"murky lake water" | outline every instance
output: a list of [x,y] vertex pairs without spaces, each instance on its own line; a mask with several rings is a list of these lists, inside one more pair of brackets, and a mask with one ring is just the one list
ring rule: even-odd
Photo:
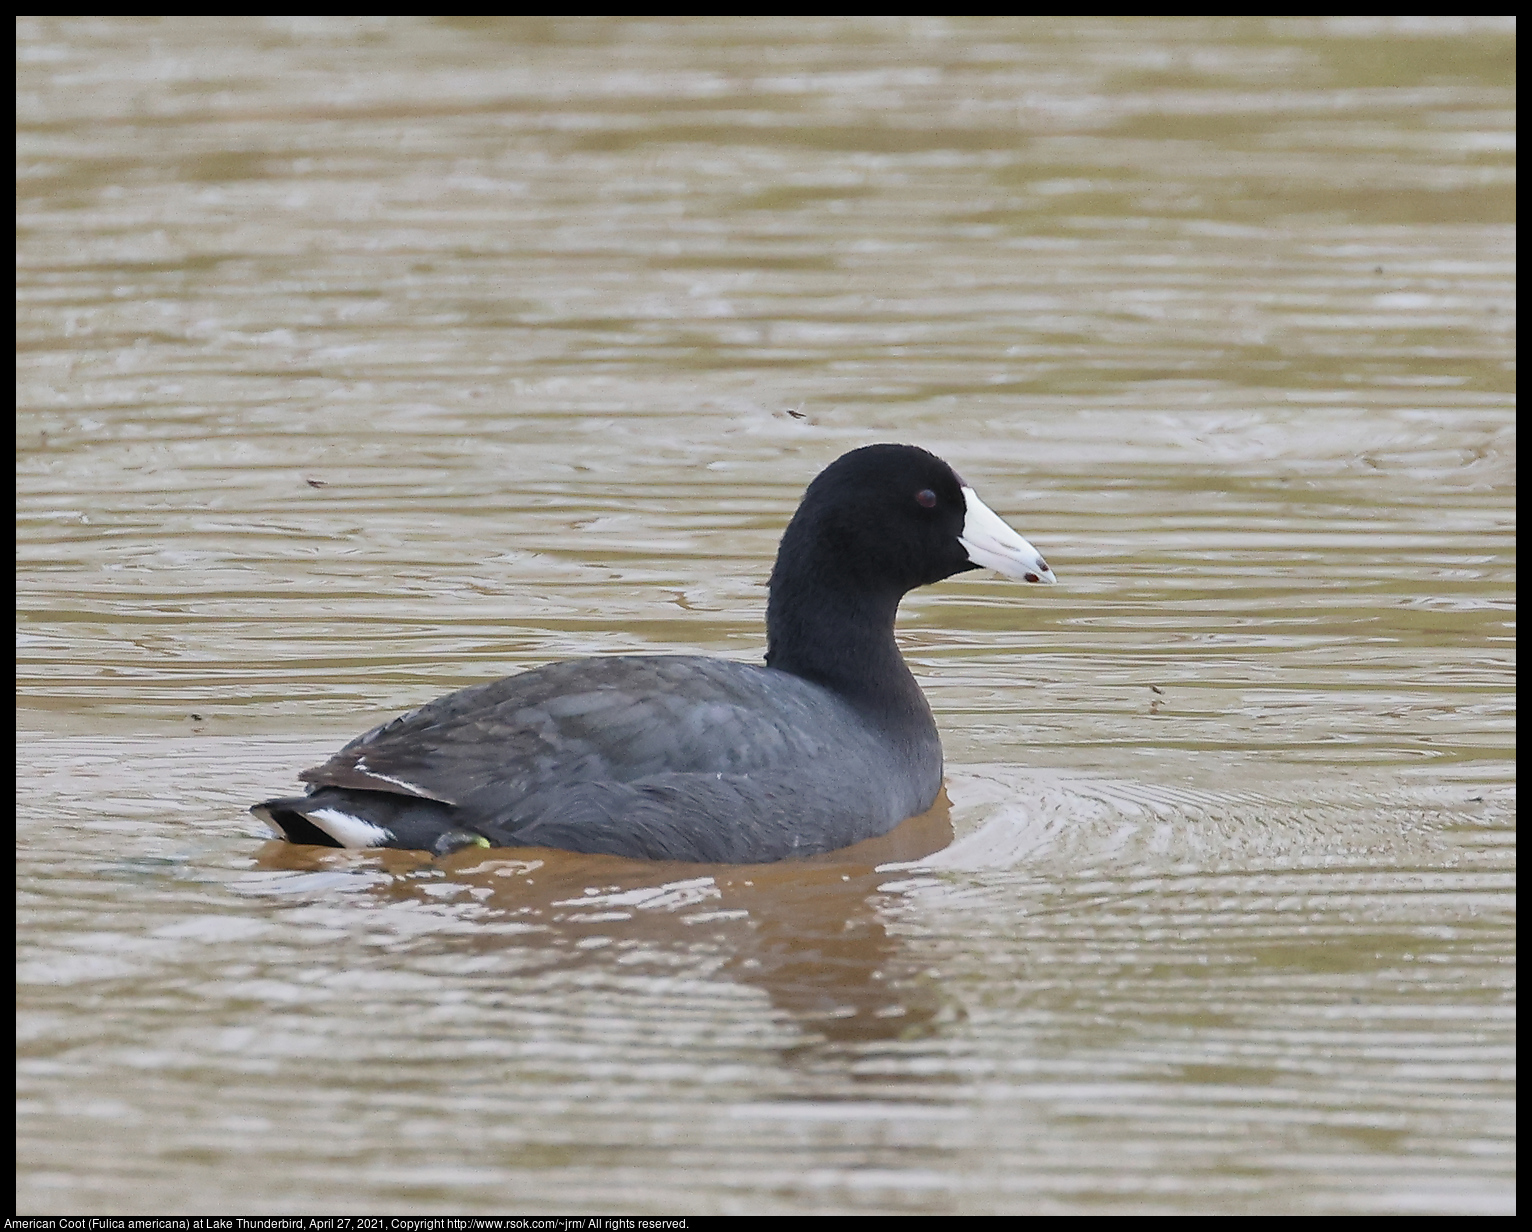
[[[1393,1212],[1510,1213],[1513,1199],[1514,28],[1503,19],[526,21],[219,17],[21,19],[19,48],[18,781],[19,1204],[21,1212]],[[1045,591],[974,574],[910,596],[900,634],[944,731],[950,803],[864,851],[763,869],[644,865],[543,852],[329,854],[271,843],[245,808],[375,721],[446,691],[565,656],[640,650],[760,656],[765,582],[778,535],[808,478],[845,449],[883,439],[937,450],[1048,556],[1062,584]]]

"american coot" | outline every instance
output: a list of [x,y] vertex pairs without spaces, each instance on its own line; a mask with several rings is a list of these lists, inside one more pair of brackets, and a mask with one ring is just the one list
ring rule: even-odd
[[529,846],[693,862],[755,863],[823,853],[884,833],[934,804],[942,783],[942,749],[930,708],[895,644],[897,606],[907,591],[982,566],[1030,583],[1056,580],[1042,556],[998,517],[944,461],[920,448],[882,443],[841,456],[812,481],[782,538],[769,586],[765,667],[700,656],[623,656],[565,661],[452,693],[370,731],[300,778],[310,784],[307,796],[264,801],[250,809],[296,844],[451,851],[462,846]]

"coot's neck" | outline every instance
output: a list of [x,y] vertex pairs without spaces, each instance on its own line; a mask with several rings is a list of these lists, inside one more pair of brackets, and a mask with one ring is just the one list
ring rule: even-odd
[[895,617],[903,593],[894,588],[867,590],[867,579],[847,579],[811,556],[796,556],[788,566],[782,552],[772,573],[767,614],[767,666],[793,674],[832,690],[884,728],[912,735],[935,734],[934,720],[926,700],[898,649],[894,634]]

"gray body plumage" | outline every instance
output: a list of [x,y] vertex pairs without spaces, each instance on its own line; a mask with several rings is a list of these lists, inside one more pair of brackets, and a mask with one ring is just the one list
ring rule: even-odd
[[444,835],[460,836],[454,846],[480,835],[493,846],[539,846],[649,858],[715,862],[763,862],[833,850],[878,834],[931,806],[941,786],[942,764],[938,732],[924,704],[893,731],[820,685],[771,668],[695,656],[632,656],[562,662],[450,694],[358,737],[322,765],[302,773],[311,795],[266,802],[257,809],[273,823],[317,809],[364,810],[369,821],[391,832],[387,846],[433,849]]

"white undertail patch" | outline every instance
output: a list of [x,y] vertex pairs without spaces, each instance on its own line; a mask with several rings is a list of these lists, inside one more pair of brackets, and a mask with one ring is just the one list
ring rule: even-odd
[[302,815],[343,846],[349,848],[369,848],[387,845],[395,837],[392,831],[365,819],[334,808],[327,807],[303,811]]

